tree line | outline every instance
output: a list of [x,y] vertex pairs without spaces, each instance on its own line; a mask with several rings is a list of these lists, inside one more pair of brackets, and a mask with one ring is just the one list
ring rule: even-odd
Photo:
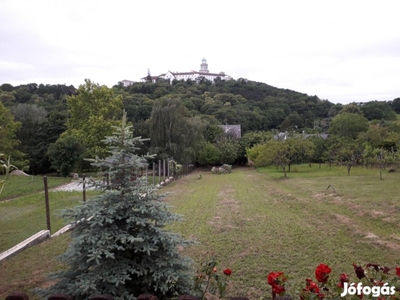
[[[139,82],[126,87],[120,84],[110,88],[87,80],[77,88],[72,86],[35,84],[15,86],[3,83],[0,87],[0,152],[11,156],[14,164],[32,174],[40,174],[57,171],[66,176],[72,171],[87,170],[91,167],[83,158],[104,157],[108,154],[102,137],[113,134],[113,129],[121,118],[123,109],[127,114],[127,121],[133,126],[135,135],[150,139],[141,151],[156,154],[155,159],[171,157],[182,163],[196,163],[206,165],[229,163],[241,164],[246,163],[249,149],[257,145],[265,145],[267,141],[272,144],[279,132],[285,132],[289,136],[311,134],[315,137],[307,140],[314,144],[312,157],[308,154],[292,159],[295,163],[306,160],[318,162],[333,161],[333,156],[326,154],[326,148],[332,147],[334,137],[341,139],[341,151],[352,141],[362,145],[362,152],[391,151],[396,154],[400,127],[397,116],[400,111],[400,97],[390,101],[372,101],[361,104],[335,104],[317,97],[241,78],[237,80],[193,81],[175,81]],[[240,138],[224,133],[219,125],[241,125],[242,134]],[[315,154],[319,146],[325,149],[325,157]],[[321,134],[328,134],[329,138],[317,141]],[[334,160],[344,162],[337,155]],[[255,158],[257,165],[262,163]]]

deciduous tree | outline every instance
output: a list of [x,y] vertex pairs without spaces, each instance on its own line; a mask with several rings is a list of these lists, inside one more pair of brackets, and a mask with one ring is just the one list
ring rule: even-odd
[[219,164],[221,161],[221,156],[219,151],[217,147],[210,143],[207,143],[201,151],[200,150],[198,161],[201,165],[212,165]]
[[105,86],[100,86],[87,79],[84,84],[79,87],[75,95],[67,97],[69,113],[67,124],[67,129],[64,136],[72,136],[78,139],[87,150],[86,157],[92,157],[96,156],[105,157],[108,149],[101,141],[105,135],[111,135],[113,126],[118,124],[122,110],[122,96],[115,96],[113,90]]
[[78,139],[72,136],[66,136],[59,139],[53,144],[51,144],[47,152],[50,161],[53,168],[60,172],[61,175],[65,177],[69,176],[71,172],[76,171],[76,167],[78,166],[79,162],[83,158],[82,156],[85,150],[83,146]]
[[14,163],[17,167],[22,169],[25,163],[23,160],[24,154],[20,151],[16,149],[16,148],[20,142],[17,138],[16,134],[21,126],[20,122],[15,121],[14,117],[9,109],[3,106],[3,105],[0,101],[0,153],[3,153],[5,155],[11,155]]
[[351,113],[345,112],[341,113],[334,117],[330,124],[329,133],[341,137],[348,139],[352,139],[354,140],[358,137],[359,133],[364,132],[368,130],[368,120],[363,116],[357,113]]
[[256,147],[254,151],[248,149],[248,155],[250,159],[254,160],[255,166],[266,166],[274,164],[282,168],[285,177],[287,177],[288,166],[290,172],[290,165],[296,162],[300,162],[311,157],[313,153],[314,147],[313,143],[307,140],[303,140],[298,138],[290,138],[283,141],[272,140],[268,141],[264,144],[254,146]]
[[204,144],[203,132],[206,124],[198,117],[190,117],[186,108],[179,98],[175,98],[163,97],[157,101],[153,108],[150,120],[150,136],[153,149],[159,156],[164,158],[168,157],[172,157],[177,161],[181,163],[187,163],[194,162],[199,152],[202,148]]

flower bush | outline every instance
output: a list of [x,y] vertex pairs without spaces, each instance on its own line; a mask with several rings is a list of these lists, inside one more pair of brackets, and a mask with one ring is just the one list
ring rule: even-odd
[[276,294],[281,294],[285,292],[285,289],[284,284],[287,280],[287,278],[284,274],[283,272],[272,272],[268,274],[267,279],[268,284],[270,284],[272,288],[273,296],[274,298]]
[[208,262],[203,262],[199,268],[198,268],[196,276],[193,278],[194,282],[194,287],[195,295],[201,297],[201,299],[220,298],[224,298],[227,284],[227,277],[231,276],[232,270],[228,268],[223,270],[223,275],[219,273],[217,267],[217,263],[215,258],[211,258]]
[[[357,265],[353,262],[354,275],[352,279],[347,273],[342,273],[336,278],[331,276],[332,270],[328,265],[321,263],[314,269],[315,280],[306,277],[304,286],[301,287],[297,293],[297,298],[293,294],[287,297],[285,284],[288,282],[288,278],[284,272],[270,272],[267,276],[267,283],[271,286],[272,298],[273,300],[279,297],[282,299],[318,300],[339,299],[350,299],[354,300],[367,299],[390,300],[400,300],[400,266],[393,269],[373,263],[369,263],[364,267]],[[227,284],[227,280],[232,273],[232,270],[228,268],[224,269],[221,274],[218,272],[216,259],[212,258],[210,260],[201,264],[194,279],[194,287],[195,295],[202,299],[224,298]]]
[[[387,267],[372,263],[369,263],[364,267],[352,263],[356,279],[352,283],[348,274],[344,273],[340,274],[339,278],[331,278],[330,275],[332,271],[328,265],[321,263],[315,268],[315,281],[306,277],[305,284],[301,289],[299,294],[300,300],[317,299],[366,299],[376,299],[380,300],[389,299],[391,300],[400,299],[400,267],[397,267],[392,270]],[[272,300],[279,296],[284,296],[286,292],[285,285],[287,278],[283,272],[270,272],[267,276],[267,283],[271,286],[272,292]]]

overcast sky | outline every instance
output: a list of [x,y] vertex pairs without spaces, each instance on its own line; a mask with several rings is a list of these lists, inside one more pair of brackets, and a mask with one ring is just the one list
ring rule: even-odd
[[289,89],[326,99],[334,103],[364,102],[374,100],[391,100],[400,97],[400,27],[399,23],[400,1],[323,1],[289,0],[271,1],[235,0],[225,1],[155,0],[151,1],[117,0],[108,1],[70,0],[0,0],[0,84],[7,83],[14,85],[31,83],[79,85],[84,83],[85,78],[110,87],[125,79],[136,81],[147,75],[147,69],[155,76],[169,71],[199,71],[202,58],[207,59],[210,72],[217,73],[223,71],[235,79],[242,78],[266,83],[275,87]]

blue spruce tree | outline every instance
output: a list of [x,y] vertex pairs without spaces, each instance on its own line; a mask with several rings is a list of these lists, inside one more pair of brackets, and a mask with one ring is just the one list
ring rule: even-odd
[[113,136],[108,137],[103,141],[109,146],[110,156],[105,159],[92,159],[92,164],[108,175],[110,184],[98,182],[96,186],[104,191],[99,196],[65,212],[64,216],[76,223],[72,234],[72,240],[66,253],[61,256],[61,260],[67,264],[68,268],[54,275],[55,284],[41,293],[45,296],[56,293],[65,293],[76,299],[87,299],[96,294],[110,294],[116,299],[135,299],[139,294],[152,293],[162,300],[191,292],[191,260],[180,253],[178,249],[192,244],[192,242],[184,239],[178,234],[168,231],[165,226],[172,222],[180,220],[180,216],[169,211],[167,205],[163,200],[164,194],[160,194],[154,187],[148,184],[147,178],[138,176],[139,169],[146,166],[146,157],[136,156],[137,146],[143,143],[144,139],[132,136],[132,128],[126,124],[126,114],[124,113],[121,127],[116,127]]

